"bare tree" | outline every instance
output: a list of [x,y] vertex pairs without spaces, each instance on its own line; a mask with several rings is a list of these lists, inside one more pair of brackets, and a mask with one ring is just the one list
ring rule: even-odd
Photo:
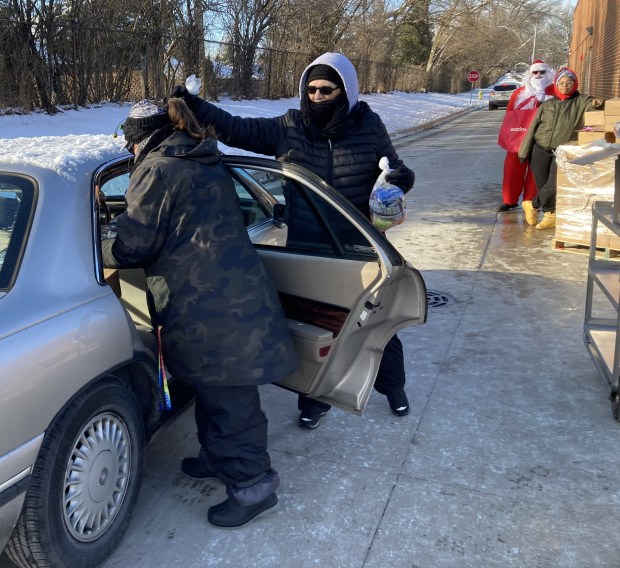
[[259,45],[264,39],[267,32],[274,21],[282,5],[282,0],[228,0],[224,17],[226,24],[227,37],[230,44],[229,56],[232,67],[232,75],[231,96],[238,97],[251,93],[251,85],[257,59],[257,53]]
[[[205,94],[215,98],[225,89],[234,96],[292,96],[302,71],[311,60],[324,51],[342,51],[356,65],[362,91],[416,90],[425,83],[436,90],[456,91],[466,87],[466,70],[477,68],[488,82],[533,54],[556,66],[565,63],[573,11],[560,0],[0,0],[0,106],[19,100],[24,108],[39,107],[53,113],[66,104],[84,105],[94,101],[161,97],[191,72],[205,77]],[[226,28],[228,41],[225,47],[206,39],[215,23]],[[424,68],[401,64],[420,61],[427,55]]]
[[[457,90],[464,86],[466,69],[469,65],[482,69],[485,75],[499,74],[519,61],[527,60],[526,51],[536,29],[542,31],[561,10],[562,0],[436,0],[431,3],[431,16],[434,32],[433,40],[426,68],[430,87]],[[452,78],[456,72],[459,76],[456,81]]]

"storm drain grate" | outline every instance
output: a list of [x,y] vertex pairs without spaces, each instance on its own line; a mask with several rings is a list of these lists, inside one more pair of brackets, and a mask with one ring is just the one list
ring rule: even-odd
[[453,297],[443,292],[434,290],[427,290],[427,296],[428,308],[437,308],[453,304],[455,301]]

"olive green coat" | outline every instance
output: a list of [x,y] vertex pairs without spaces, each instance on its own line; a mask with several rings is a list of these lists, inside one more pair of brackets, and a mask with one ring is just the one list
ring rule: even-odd
[[584,112],[592,110],[593,106],[593,97],[575,92],[572,96],[564,100],[555,98],[547,100],[540,105],[534,119],[530,125],[518,153],[519,159],[524,160],[530,156],[534,142],[547,150],[554,150],[559,146],[572,140],[576,140],[576,130],[583,128]]

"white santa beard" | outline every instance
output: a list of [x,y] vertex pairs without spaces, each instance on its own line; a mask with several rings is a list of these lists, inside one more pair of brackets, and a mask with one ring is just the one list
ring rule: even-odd
[[[545,87],[540,90],[535,89],[532,85],[534,79],[530,79],[530,84],[527,84],[517,92],[514,103],[514,107],[518,109],[525,110],[535,108],[538,106],[539,102],[543,102],[547,97],[545,94]],[[548,81],[546,85],[550,84]]]
[[552,83],[548,80],[546,76],[538,77],[533,76],[530,80],[530,84],[533,90],[534,90],[538,93],[544,92],[546,88]]

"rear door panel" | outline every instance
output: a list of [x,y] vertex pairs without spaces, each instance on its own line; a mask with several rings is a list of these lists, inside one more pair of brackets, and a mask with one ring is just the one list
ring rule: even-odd
[[[371,393],[385,344],[400,329],[426,321],[426,289],[421,275],[406,262],[387,241],[351,204],[314,176],[292,165],[267,163],[254,159],[244,165],[231,157],[229,161],[240,182],[249,182],[242,191],[256,194],[256,202],[297,206],[305,204],[302,213],[284,215],[287,224],[274,223],[271,217],[250,227],[249,234],[277,287],[302,364],[301,369],[280,384],[285,387],[351,411],[361,414]],[[295,228],[296,218],[303,218],[303,222]],[[266,178],[270,180],[268,185],[261,182]]]

